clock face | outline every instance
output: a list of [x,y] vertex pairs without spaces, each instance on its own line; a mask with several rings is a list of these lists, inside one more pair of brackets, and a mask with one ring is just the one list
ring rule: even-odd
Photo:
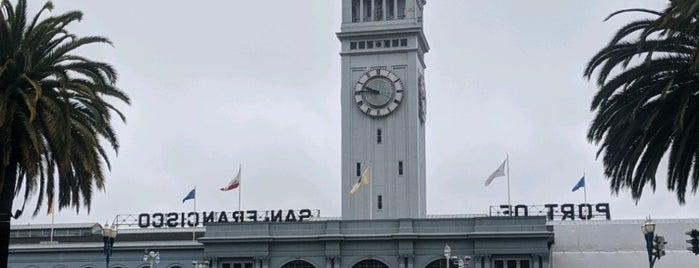
[[355,101],[359,109],[368,115],[378,117],[387,115],[396,110],[402,99],[403,95],[403,89],[402,84],[398,76],[388,70],[382,69],[375,69],[369,71],[360,77],[355,86]]
[[418,94],[419,92],[419,117],[421,122],[424,123],[426,120],[426,104],[427,106],[426,100],[426,96],[425,83],[423,75],[419,75],[419,83],[418,85],[419,89]]

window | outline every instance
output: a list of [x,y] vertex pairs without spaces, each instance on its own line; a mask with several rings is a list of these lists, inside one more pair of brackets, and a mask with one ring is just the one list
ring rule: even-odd
[[368,41],[367,43],[366,41],[367,49],[371,49],[373,48],[373,44],[374,44],[372,41]]
[[380,129],[377,129],[377,144],[381,144],[382,142],[382,129],[378,128]]
[[357,162],[356,165],[356,176],[361,176],[361,163]]
[[361,41],[362,42],[358,42],[359,46],[359,49],[365,49],[365,42]]
[[392,42],[392,47],[398,47],[399,45],[399,40],[397,39],[393,39]]
[[377,209],[382,210],[383,207],[382,202],[382,195],[378,195],[377,204]]
[[398,161],[398,175],[403,175],[403,161]]
[[494,263],[494,268],[530,268],[530,261],[528,260],[519,260],[512,259],[508,260],[495,260]]
[[[436,260],[427,265],[425,268],[446,268],[446,260],[443,258]],[[458,267],[458,263],[456,259],[452,259],[451,258],[449,267]]]
[[407,44],[407,39],[401,39],[400,42],[400,46],[403,47],[407,47],[408,43]]
[[380,41],[375,41],[375,45],[377,48],[381,48],[382,46],[382,42]]
[[391,41],[389,40],[384,40],[384,47],[386,48],[390,48],[391,46]]
[[352,268],[387,268],[389,267],[385,264],[379,261],[375,260],[364,260],[354,265]]
[[405,17],[405,0],[397,0],[398,4],[397,5],[397,18],[400,19],[404,19]]
[[364,0],[363,5],[364,10],[363,17],[364,15],[364,20],[362,21],[371,21],[372,7],[372,0]]
[[287,263],[282,266],[282,268],[315,268],[313,265],[305,261],[300,260],[296,260]]
[[357,49],[357,42],[350,42],[350,49],[353,50]]
[[374,15],[374,20],[379,21],[383,20],[383,0],[375,0]]
[[360,0],[352,0],[352,22],[359,22],[360,18]]
[[394,0],[388,0],[386,4],[387,17],[385,18],[388,20],[393,20],[395,17],[395,4]]
[[252,262],[222,262],[221,265],[222,268],[251,268],[253,267]]

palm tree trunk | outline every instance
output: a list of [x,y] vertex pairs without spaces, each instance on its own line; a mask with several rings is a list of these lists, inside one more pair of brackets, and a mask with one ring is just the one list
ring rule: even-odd
[[4,268],[8,266],[9,245],[10,231],[10,224],[12,212],[12,207],[15,194],[16,174],[16,167],[12,164],[6,167],[0,167],[0,182],[3,182],[0,191],[0,267]]

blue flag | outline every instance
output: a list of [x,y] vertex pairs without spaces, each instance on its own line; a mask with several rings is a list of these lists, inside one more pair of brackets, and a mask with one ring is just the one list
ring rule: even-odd
[[572,189],[572,192],[574,192],[578,190],[579,188],[584,187],[585,187],[585,177],[583,176]]
[[182,201],[183,203],[187,200],[194,199],[195,197],[196,191],[196,187],[190,191],[184,198]]

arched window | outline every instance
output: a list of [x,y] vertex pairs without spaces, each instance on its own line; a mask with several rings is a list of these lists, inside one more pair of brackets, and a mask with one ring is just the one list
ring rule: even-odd
[[[439,259],[438,259],[430,263],[425,267],[427,268],[446,268],[446,260],[443,258]],[[452,259],[449,266],[450,268],[454,268],[458,267],[458,264],[456,260],[454,259]]]
[[315,268],[313,265],[305,261],[300,260],[296,260],[287,263],[282,266],[282,268]]
[[385,264],[377,260],[364,260],[354,265],[353,268],[387,268],[389,267]]

